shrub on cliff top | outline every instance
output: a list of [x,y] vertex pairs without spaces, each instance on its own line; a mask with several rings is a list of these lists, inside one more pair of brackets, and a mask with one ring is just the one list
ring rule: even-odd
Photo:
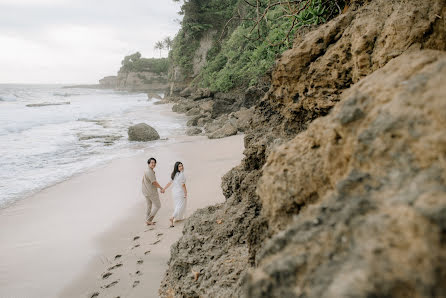
[[258,81],[273,65],[278,55],[292,46],[292,39],[297,29],[303,26],[316,25],[326,21],[329,5],[328,1],[318,0],[302,1],[296,8],[295,17],[285,17],[288,12],[280,5],[269,7],[270,1],[263,0],[258,3],[265,5],[262,18],[262,10],[259,14],[252,9],[246,13],[243,20],[227,39],[223,41],[217,54],[209,52],[207,62],[200,74],[195,80],[196,85],[207,87],[214,91],[227,91],[233,88],[238,87],[255,85]]
[[292,46],[292,41],[297,29],[303,26],[317,25],[326,21],[338,13],[343,4],[343,0],[306,0],[283,2],[272,2],[268,0],[250,1],[241,0],[235,1],[218,1],[190,0],[183,3],[182,10],[184,17],[181,29],[177,36],[170,56],[173,65],[179,65],[186,75],[192,75],[193,57],[199,45],[199,39],[202,33],[210,28],[214,28],[217,32],[213,47],[208,51],[206,64],[195,79],[194,84],[203,87],[207,87],[214,91],[227,91],[233,88],[254,85],[272,67],[277,56]]
[[162,58],[158,59],[154,58],[141,58],[141,54],[138,52],[135,53],[127,56],[123,59],[121,63],[122,65],[119,71],[122,72],[142,72],[147,71],[159,74],[163,73],[167,73],[168,69],[168,58]]

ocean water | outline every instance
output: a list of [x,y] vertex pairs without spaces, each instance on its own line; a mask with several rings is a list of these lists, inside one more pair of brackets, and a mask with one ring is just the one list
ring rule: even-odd
[[[112,159],[137,153],[150,146],[157,146],[173,141],[175,137],[184,133],[186,119],[185,116],[168,113],[166,105],[153,105],[157,100],[149,97],[144,93],[131,93],[108,90],[84,89],[73,88],[67,89],[54,85],[0,85],[0,208],[4,208],[15,201],[26,197],[46,187],[64,180],[75,174],[82,172]],[[128,141],[127,130],[129,126],[140,122],[144,122],[154,127],[165,140],[144,143]]]

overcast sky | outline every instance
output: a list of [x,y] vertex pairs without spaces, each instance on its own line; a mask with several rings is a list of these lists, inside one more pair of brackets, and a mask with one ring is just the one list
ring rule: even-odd
[[[116,74],[124,56],[139,51],[145,57],[159,57],[159,51],[153,49],[155,42],[169,36],[173,38],[179,29],[178,14],[180,4],[169,0],[0,0],[0,83],[95,83],[104,76]],[[165,50],[162,56],[168,56]]]

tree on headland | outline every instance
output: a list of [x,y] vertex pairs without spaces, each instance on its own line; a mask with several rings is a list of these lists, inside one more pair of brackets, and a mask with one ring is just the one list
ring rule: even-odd
[[164,38],[163,42],[164,46],[167,50],[167,51],[171,51],[169,50],[171,49],[173,44],[173,40],[169,37],[165,37],[167,38]]
[[158,49],[160,52],[160,58],[161,56],[161,50],[164,49],[164,43],[161,41],[159,41],[155,43],[154,49]]
[[141,55],[140,52],[136,52],[136,53],[129,55],[124,58],[124,60],[122,60],[121,65],[125,66],[136,62],[141,59]]
[[139,52],[135,53],[124,57],[125,58],[121,61],[122,66],[119,71],[122,72],[142,72],[149,71],[158,74],[162,73],[166,74],[168,69],[168,58],[143,58]]

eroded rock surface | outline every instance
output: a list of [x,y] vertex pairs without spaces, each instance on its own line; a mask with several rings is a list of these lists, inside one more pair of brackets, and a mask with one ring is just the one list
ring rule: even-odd
[[[293,48],[282,55],[273,71],[271,88],[257,104],[245,136],[245,157],[240,165],[229,172],[222,178],[222,188],[227,201],[223,204],[203,209],[191,216],[184,228],[182,237],[173,247],[169,267],[160,289],[161,296],[272,297],[406,297],[440,297],[445,295],[446,274],[444,270],[445,216],[445,100],[444,87],[439,83],[445,76],[446,25],[446,3],[440,0],[418,1],[369,1],[353,1],[345,13],[316,29],[303,29],[295,40]],[[189,274],[200,269],[200,276],[196,282]]]
[[446,215],[446,89],[444,82],[446,71],[446,52],[419,51],[398,57],[344,93],[340,102],[328,116],[315,120],[307,130],[288,142],[273,150],[266,163],[257,190],[263,206],[262,211],[275,236],[264,245],[257,255],[256,268],[247,275],[244,287],[246,297],[284,297],[442,297],[446,295],[446,249],[445,245]]

